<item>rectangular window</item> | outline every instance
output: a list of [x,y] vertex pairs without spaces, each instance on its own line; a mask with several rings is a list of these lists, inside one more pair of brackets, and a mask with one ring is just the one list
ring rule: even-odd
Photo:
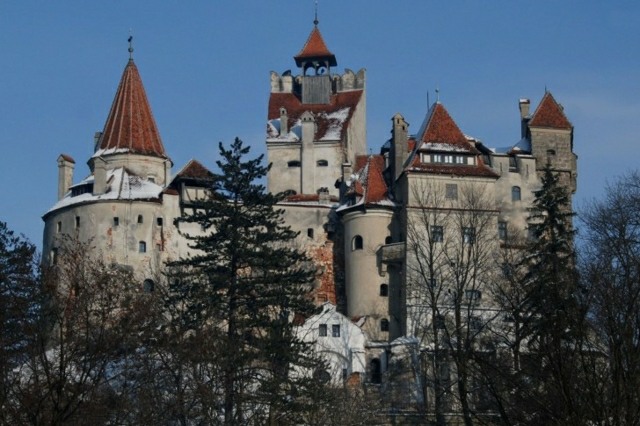
[[81,217],[77,216],[75,218],[75,228],[79,228],[80,226],[80,218]]
[[466,290],[465,292],[465,296],[467,300],[472,301],[476,301],[480,300],[482,295],[481,291],[477,290],[473,289],[475,290]]
[[62,231],[62,222],[60,221],[58,222],[57,223],[56,228],[56,232],[59,233]]
[[162,217],[158,217],[156,220],[157,224],[157,226],[163,226],[163,219]]
[[434,318],[435,325],[437,329],[441,330],[445,329],[445,317],[442,315],[436,315],[435,320]]
[[469,319],[469,329],[475,332],[479,332],[482,328],[483,324],[482,325],[482,320],[480,317],[476,316],[470,316]]
[[443,242],[443,227],[441,226],[431,226],[431,237],[433,242]]
[[327,335],[327,325],[325,324],[320,324],[318,330],[320,338],[321,337],[326,337]]
[[458,198],[457,184],[446,184],[445,187],[445,198],[451,200],[457,200]]
[[463,227],[462,232],[463,242],[466,244],[474,244],[475,242],[475,228],[471,227]]
[[140,241],[139,244],[139,252],[142,253],[146,253],[147,249],[146,246],[146,242],[142,241]]
[[503,221],[499,221],[498,224],[498,235],[500,240],[506,240],[507,238],[507,222]]
[[340,337],[340,325],[338,325],[334,324],[333,326],[332,324],[332,337]]
[[113,226],[119,226],[119,217],[113,217]]

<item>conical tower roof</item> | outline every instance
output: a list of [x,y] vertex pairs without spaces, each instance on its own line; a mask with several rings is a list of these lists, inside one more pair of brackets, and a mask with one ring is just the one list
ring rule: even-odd
[[336,66],[337,62],[334,54],[329,51],[317,26],[314,27],[301,51],[294,58],[296,62],[297,66],[302,66],[304,62],[315,59],[324,59],[328,60],[330,66]]
[[134,61],[130,59],[125,68],[101,136],[97,150],[104,154],[125,152],[167,158],[156,123],[153,116],[139,73]]

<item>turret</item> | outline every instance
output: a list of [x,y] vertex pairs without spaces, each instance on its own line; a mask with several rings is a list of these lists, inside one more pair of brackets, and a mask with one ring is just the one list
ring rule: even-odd
[[391,158],[391,165],[393,172],[393,181],[397,180],[403,170],[403,166],[407,156],[408,146],[407,147],[408,141],[408,125],[401,114],[397,113],[392,117],[392,121]]

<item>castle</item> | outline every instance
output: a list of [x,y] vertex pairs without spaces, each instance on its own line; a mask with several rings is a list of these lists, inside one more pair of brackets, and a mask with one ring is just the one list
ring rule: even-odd
[[[479,269],[494,271],[495,255],[511,233],[526,233],[528,216],[543,167],[548,164],[572,193],[576,190],[576,156],[573,151],[573,127],[551,93],[546,92],[533,112],[528,99],[519,99],[521,132],[507,148],[493,148],[462,132],[443,104],[436,102],[425,113],[424,121],[414,134],[401,114],[391,116],[391,139],[382,141],[378,154],[367,154],[365,70],[334,73],[338,61],[327,47],[316,23],[301,51],[294,58],[299,74],[271,72],[266,141],[268,162],[272,163],[267,184],[271,192],[290,190],[292,194],[281,204],[286,222],[299,232],[299,243],[316,262],[318,269],[314,298],[324,310],[304,324],[307,334],[331,360],[335,380],[357,377],[362,382],[380,382],[398,345],[414,344],[429,347],[429,335],[421,332],[439,316],[424,317],[424,310],[454,294],[473,305],[475,314],[466,318],[472,325],[493,309],[490,294],[484,288],[491,276],[478,274]],[[211,172],[194,159],[172,174],[173,164],[162,143],[137,67],[131,57],[126,65],[103,130],[95,135],[95,152],[88,161],[90,174],[75,184],[73,180],[75,161],[65,153],[59,156],[58,202],[44,215],[44,261],[54,263],[60,235],[74,235],[99,247],[107,261],[132,268],[146,289],[152,289],[158,271],[166,261],[186,255],[189,250],[173,220],[190,212],[193,201],[205,196],[206,181]],[[474,271],[475,280],[459,281],[460,268],[470,264],[469,252],[458,247],[482,247],[482,254],[469,269]],[[445,289],[453,280],[462,286],[463,295]],[[193,234],[201,231],[195,227],[179,230]]]

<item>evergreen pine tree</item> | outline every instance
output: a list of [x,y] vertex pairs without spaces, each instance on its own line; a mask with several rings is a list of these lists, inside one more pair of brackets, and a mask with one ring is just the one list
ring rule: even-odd
[[580,415],[576,406],[574,386],[577,382],[581,327],[580,312],[576,296],[577,278],[572,222],[573,213],[568,192],[561,184],[559,179],[547,163],[542,174],[542,186],[536,193],[529,225],[532,239],[522,265],[525,271],[523,284],[527,302],[525,326],[529,344],[528,365],[523,365],[523,372],[531,386],[531,397],[522,411],[531,410],[533,419],[543,424],[573,424]]
[[262,165],[263,156],[245,161],[249,149],[237,137],[229,149],[219,144],[221,160],[217,162],[220,172],[211,176],[206,198],[196,201],[192,212],[177,219],[177,225],[198,224],[203,232],[195,235],[184,232],[193,254],[169,264],[171,278],[169,305],[180,307],[182,326],[212,338],[216,361],[220,367],[221,409],[226,424],[243,424],[252,421],[286,424],[288,416],[312,400],[304,397],[312,381],[307,375],[291,373],[312,370],[317,364],[308,345],[296,337],[294,317],[312,314],[314,308],[309,296],[314,273],[305,254],[294,247],[295,232],[285,225],[277,204],[286,194],[269,194],[262,184],[256,182],[265,177],[269,167]]

